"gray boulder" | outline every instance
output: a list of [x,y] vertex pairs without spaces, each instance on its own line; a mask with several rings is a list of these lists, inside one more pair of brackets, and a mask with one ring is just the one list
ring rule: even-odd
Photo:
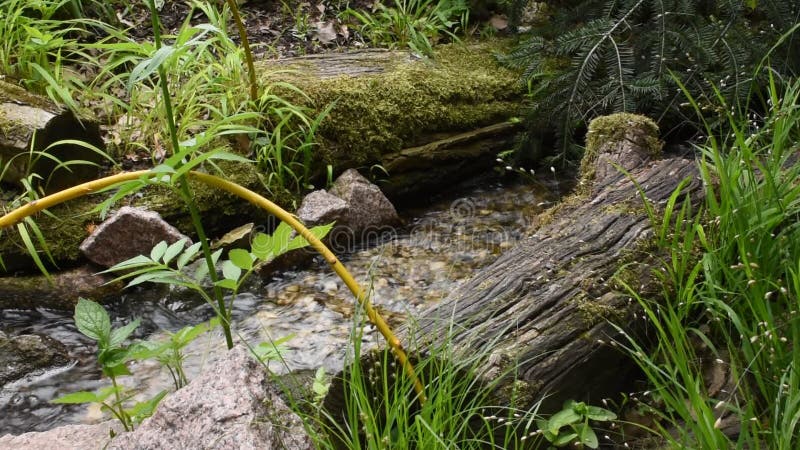
[[143,422],[141,426],[132,432],[121,435],[112,442],[108,449],[126,450],[168,449],[313,449],[311,441],[305,431],[301,420],[284,402],[275,386],[269,382],[267,370],[250,355],[247,349],[240,345],[231,350],[205,370],[187,386],[165,398],[158,407],[154,415]]
[[59,427],[43,432],[31,432],[18,435],[6,435],[0,438],[0,450],[103,450],[111,439],[111,433],[119,433],[122,427],[116,422],[108,421],[99,424],[91,425],[70,425]]
[[344,200],[347,205],[347,209],[336,225],[349,228],[352,233],[357,236],[362,234],[367,230],[389,226],[396,225],[400,220],[395,208],[378,187],[366,179],[354,169],[349,169],[338,177],[330,190],[331,194]]
[[8,336],[0,331],[0,386],[23,377],[28,374],[49,368],[66,365],[70,362],[67,348],[59,342],[47,336],[33,335]]
[[171,243],[186,237],[175,228],[163,220],[158,213],[140,208],[129,207],[125,206],[121,208],[114,214],[95,229],[89,237],[82,242],[80,249],[86,258],[99,265],[109,267],[138,255],[143,254],[149,254],[151,248],[162,240]]
[[339,221],[346,214],[348,207],[348,203],[336,196],[329,193],[323,189],[314,191],[306,195],[296,213],[299,219],[307,226],[313,226],[325,224],[335,221]]

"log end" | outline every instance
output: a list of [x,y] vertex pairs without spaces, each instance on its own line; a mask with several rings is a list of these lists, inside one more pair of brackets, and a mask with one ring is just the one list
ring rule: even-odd
[[624,176],[620,169],[630,172],[661,156],[663,142],[659,140],[659,129],[654,121],[644,116],[627,113],[618,113],[613,115],[598,117],[591,122],[588,129],[586,141],[586,149],[581,164],[581,177],[580,186],[589,191],[594,191]]

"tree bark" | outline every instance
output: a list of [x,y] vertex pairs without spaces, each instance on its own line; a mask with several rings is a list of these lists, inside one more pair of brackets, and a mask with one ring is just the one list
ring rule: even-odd
[[[694,203],[703,197],[695,162],[681,157],[661,158],[656,125],[648,119],[626,113],[597,119],[591,124],[577,192],[544,216],[536,232],[457,289],[444,300],[420,314],[415,331],[404,330],[404,342],[424,342],[429,346],[450,338],[453,348],[464,349],[469,355],[484,350],[492,353],[481,373],[488,379],[495,379],[517,365],[516,394],[523,393],[528,406],[543,399],[542,411],[559,409],[565,399],[597,402],[624,389],[626,380],[635,366],[623,352],[608,344],[621,336],[614,325],[634,336],[639,336],[644,324],[636,312],[638,306],[622,290],[616,280],[621,279],[640,292],[656,295],[661,289],[652,276],[653,266],[658,262],[651,224],[634,180],[657,212],[683,179],[690,179],[684,189]],[[630,173],[630,178],[621,172],[620,167]],[[511,391],[498,392],[501,398]]]
[[[98,164],[102,163],[104,158],[101,154],[88,148],[72,144],[64,144],[51,147],[56,142],[66,140],[83,141],[101,151],[105,148],[98,124],[89,119],[76,117],[72,112],[56,105],[44,97],[32,94],[15,85],[0,81],[0,172],[4,171],[1,182],[17,183],[29,173],[36,173],[42,178],[35,183],[43,185],[46,191],[53,192],[95,178],[98,174]],[[57,168],[60,162],[85,161],[91,164],[79,164]],[[59,161],[40,155],[45,152]]]

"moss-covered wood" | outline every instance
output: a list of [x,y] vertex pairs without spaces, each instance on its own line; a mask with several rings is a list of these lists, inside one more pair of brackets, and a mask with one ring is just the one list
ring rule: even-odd
[[609,343],[620,338],[612,323],[636,336],[645,323],[635,317],[636,304],[615,285],[615,272],[635,289],[656,292],[651,272],[657,255],[653,254],[651,225],[635,185],[617,169],[618,165],[630,172],[642,187],[649,202],[661,206],[684,178],[691,178],[685,190],[694,201],[701,200],[702,193],[694,161],[677,157],[658,159],[660,149],[652,122],[643,117],[628,115],[596,120],[590,128],[590,133],[601,133],[609,123],[615,123],[616,131],[606,134],[608,139],[590,139],[585,169],[592,168],[581,189],[564,203],[536,232],[465,283],[440,303],[420,313],[417,322],[420,327],[414,340],[406,336],[404,343],[443,339],[454,330],[452,347],[471,352],[481,348],[492,352],[491,366],[482,369],[489,379],[501,376],[518,365],[517,394],[524,393],[529,404],[546,398],[543,411],[560,408],[562,401],[569,398],[594,402],[625,388],[626,377],[633,369],[633,363]]
[[[97,177],[98,165],[105,159],[101,153],[104,147],[98,124],[90,119],[83,117],[78,118],[71,112],[56,105],[43,97],[32,94],[15,85],[0,80],[0,172],[2,172],[2,182],[17,183],[29,173],[37,173],[42,179],[35,182],[51,192]],[[74,164],[69,166],[69,170],[63,167],[55,170],[59,163],[51,158],[39,156],[39,152],[45,151],[60,162],[84,161],[89,164]],[[53,144],[65,140],[73,140],[82,141],[95,147],[97,151],[78,145],[68,144],[49,147]]]
[[[519,73],[500,66],[494,55],[506,49],[509,44],[500,40],[490,43],[458,43],[440,47],[432,59],[421,59],[406,51],[364,51],[351,53],[318,55],[262,64],[264,82],[288,81],[305,92],[309,98],[303,99],[298,96],[295,100],[318,111],[335,102],[334,108],[319,130],[324,143],[320,149],[322,162],[333,164],[336,169],[387,163],[387,159],[406,148],[421,146],[459,134],[502,123],[518,114],[524,92],[519,80]],[[273,73],[277,69],[288,69],[294,71]]]

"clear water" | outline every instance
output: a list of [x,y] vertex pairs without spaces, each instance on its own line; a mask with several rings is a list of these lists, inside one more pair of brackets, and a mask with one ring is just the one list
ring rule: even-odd
[[[552,182],[549,189],[539,185],[504,186],[497,184],[472,189],[455,197],[444,198],[423,209],[404,212],[406,224],[381,241],[357,248],[340,258],[358,280],[373,289],[373,302],[388,318],[390,324],[397,325],[426,305],[439,300],[478,269],[490,263],[502,252],[524,236],[534,217],[555,200],[561,190]],[[271,363],[271,368],[278,372],[324,366],[332,371],[340,369],[346,353],[352,327],[353,297],[323,261],[317,259],[305,270],[285,272],[268,279],[254,281],[234,301],[234,327],[239,337],[253,344],[290,335],[283,354],[284,361]],[[66,393],[82,390],[95,390],[107,384],[96,365],[94,344],[76,330],[69,312],[38,310],[34,311],[0,311],[0,322],[8,334],[36,333],[48,335],[67,345],[74,360],[72,365],[18,381],[0,389],[0,434],[45,430],[64,424],[99,422],[104,416],[97,405],[56,405],[48,402]],[[109,306],[115,326],[121,326],[134,317],[140,318],[142,324],[133,336],[139,339],[156,338],[166,330],[172,331],[207,320],[213,316],[211,308],[184,291],[149,285],[124,292],[118,301]],[[152,361],[131,365],[132,376],[122,378],[122,385],[135,388],[143,399],[171,386],[171,379],[167,371]],[[225,349],[223,336],[217,330],[199,338],[187,347],[186,373],[190,379]],[[366,327],[363,339],[366,345],[380,344],[380,334]]]

